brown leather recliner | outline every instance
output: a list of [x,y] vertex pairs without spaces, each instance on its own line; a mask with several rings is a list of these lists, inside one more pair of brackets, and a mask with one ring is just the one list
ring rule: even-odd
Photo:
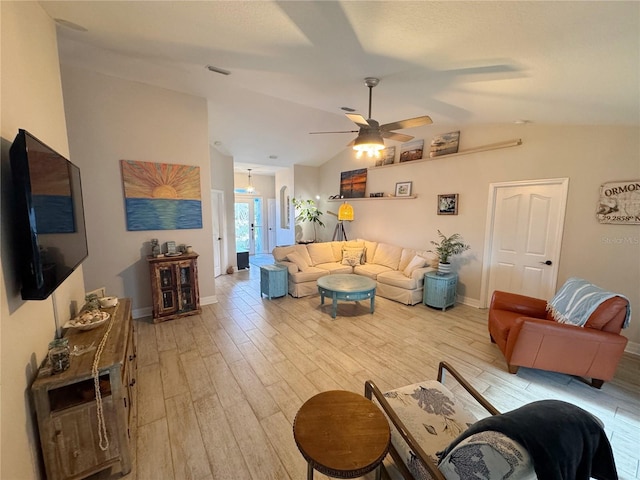
[[556,322],[546,310],[547,302],[541,299],[500,291],[494,291],[489,310],[488,327],[492,342],[496,343],[504,355],[510,373],[516,373],[520,366],[591,378],[591,385],[599,389],[604,382],[612,379],[628,340],[620,334],[627,310],[627,299],[620,297],[614,297],[605,301],[592,313],[584,327]]

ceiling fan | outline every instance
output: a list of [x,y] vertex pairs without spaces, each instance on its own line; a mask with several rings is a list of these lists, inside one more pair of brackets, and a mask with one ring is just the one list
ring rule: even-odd
[[365,151],[371,156],[378,155],[379,151],[385,148],[383,140],[383,137],[402,142],[409,141],[415,137],[395,132],[391,130],[413,128],[433,123],[429,116],[422,116],[403,120],[381,125],[375,120],[371,118],[372,90],[381,81],[377,78],[371,77],[365,79],[365,84],[369,89],[369,118],[365,119],[362,115],[358,114],[347,113],[346,116],[357,125],[359,126],[359,130],[338,131],[326,132],[309,132],[313,134],[338,133],[358,133],[358,137],[347,145],[352,146],[361,156]]

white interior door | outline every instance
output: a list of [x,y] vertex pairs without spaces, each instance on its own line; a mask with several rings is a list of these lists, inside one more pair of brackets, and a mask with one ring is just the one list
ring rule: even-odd
[[223,258],[225,250],[224,245],[225,232],[224,231],[225,220],[224,205],[224,194],[222,191],[212,190],[211,198],[212,206],[213,253],[214,263],[214,277],[217,277],[221,275],[221,265],[226,264],[226,258]]
[[483,306],[487,306],[491,295],[495,289],[541,298],[548,299],[555,293],[568,187],[568,179],[541,180],[491,184],[490,189],[484,268],[486,273],[483,277]]
[[267,199],[268,213],[267,219],[268,235],[268,253],[272,252],[276,245],[276,202],[275,198]]

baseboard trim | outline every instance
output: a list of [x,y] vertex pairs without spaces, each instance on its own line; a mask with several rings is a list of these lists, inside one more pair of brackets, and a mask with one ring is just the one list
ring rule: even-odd
[[471,298],[458,295],[457,294],[456,299],[457,303],[459,303],[470,306],[476,308],[480,308],[480,301],[476,299]]
[[640,356],[640,343],[632,342],[628,342],[626,347],[624,352],[638,356]]
[[212,296],[202,297],[200,300],[200,304],[203,305],[207,305],[219,303],[218,302],[217,294]]

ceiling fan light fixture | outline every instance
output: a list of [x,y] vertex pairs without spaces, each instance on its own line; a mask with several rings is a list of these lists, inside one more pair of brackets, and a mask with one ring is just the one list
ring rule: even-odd
[[357,158],[359,158],[365,153],[370,157],[378,157],[380,153],[385,147],[382,137],[377,131],[364,131],[366,132],[361,132],[355,140],[352,148],[357,152]]

